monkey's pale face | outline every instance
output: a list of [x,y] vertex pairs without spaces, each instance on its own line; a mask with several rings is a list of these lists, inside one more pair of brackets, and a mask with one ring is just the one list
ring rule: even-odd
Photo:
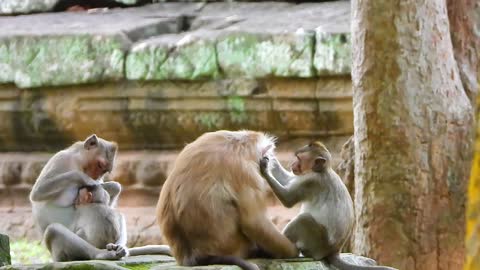
[[300,153],[296,154],[295,160],[292,164],[292,172],[296,175],[302,175],[307,173],[310,172],[313,166],[313,159],[309,153],[307,152],[302,152],[304,153]]
[[91,177],[93,179],[98,179],[104,175],[105,173],[109,171],[109,162],[104,158],[100,156],[96,155],[93,156],[95,157],[91,159],[87,164],[87,165],[84,169],[85,173]]
[[111,171],[116,153],[116,144],[109,143],[102,140],[97,140],[95,144],[90,146],[87,150],[87,161],[83,171],[93,179],[98,179],[102,177],[106,173]]

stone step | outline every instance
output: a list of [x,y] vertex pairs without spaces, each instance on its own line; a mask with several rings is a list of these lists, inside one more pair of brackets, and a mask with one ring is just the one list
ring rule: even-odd
[[[156,205],[161,187],[171,170],[179,151],[120,151],[117,157],[115,166],[108,178],[122,183],[123,189],[119,203],[119,207],[148,207]],[[0,207],[16,207],[29,206],[30,204],[28,197],[32,186],[44,165],[52,155],[52,153],[0,153]],[[294,145],[290,144],[284,144],[279,146],[277,155],[282,163],[287,167],[293,156],[293,150],[306,142],[296,142]],[[335,167],[341,157],[338,154],[343,143],[347,139],[341,140],[335,140],[326,141],[327,146],[331,149],[334,159]]]
[[200,6],[196,3],[164,3],[135,8],[109,10],[105,12],[69,12],[0,17],[1,32],[0,37],[0,84],[12,83],[21,88],[85,84],[109,81],[136,80],[198,80],[202,79],[292,77],[310,78],[327,75],[350,75],[350,5],[348,1],[322,3],[304,3],[254,2],[210,3]]
[[[225,266],[180,267],[176,263],[173,257],[156,255],[154,256],[133,256],[120,261],[102,261],[98,260],[54,263],[34,265],[17,265],[2,267],[1,270],[28,270],[55,269],[95,269],[116,270],[143,269],[147,270],[152,269],[160,270],[173,269],[177,270],[184,269],[224,270],[241,269],[237,267]],[[259,266],[260,269],[277,270],[289,269],[296,270],[306,269],[327,270],[336,270],[336,268],[323,261],[314,261],[304,258],[298,258],[294,259],[276,260],[256,259],[251,261]],[[358,265],[369,266],[375,265],[374,261],[364,257],[346,253],[342,253],[342,258],[348,262]]]

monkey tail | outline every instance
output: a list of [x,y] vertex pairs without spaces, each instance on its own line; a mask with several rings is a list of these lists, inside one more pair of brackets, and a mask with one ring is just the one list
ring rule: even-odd
[[146,246],[130,248],[128,249],[129,255],[129,256],[148,255],[165,255],[172,256],[172,254],[169,246],[167,245],[146,245]]
[[333,265],[337,268],[341,270],[398,270],[398,269],[386,266],[363,266],[352,264],[348,262],[347,262],[341,258],[339,253],[337,253],[327,257],[328,262]]
[[231,256],[202,256],[196,258],[194,264],[200,266],[212,265],[216,264],[223,265],[236,265],[240,267],[241,269],[246,270],[259,270],[259,267],[255,264],[249,262],[239,257]]

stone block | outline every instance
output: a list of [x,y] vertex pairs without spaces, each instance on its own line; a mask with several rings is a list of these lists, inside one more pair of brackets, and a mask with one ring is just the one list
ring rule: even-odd
[[163,185],[163,184],[166,179],[168,175],[168,163],[163,163],[155,159],[143,159],[145,160],[140,160],[136,170],[136,180],[146,186],[159,186]]
[[268,34],[247,32],[238,30],[238,32],[234,32],[223,35],[218,41],[217,46],[218,62],[221,69],[227,77],[233,77],[240,76],[250,78],[257,78],[273,76],[282,77],[311,77],[313,74],[313,68],[312,63],[314,40],[314,33],[309,31],[299,31],[287,34]]
[[[285,140],[285,134],[296,134],[302,137],[324,134],[344,134],[353,132],[353,118],[349,77],[329,77],[319,79],[293,79],[225,80],[185,82],[163,81],[154,82],[89,85],[72,87],[40,88],[35,91],[19,90],[13,86],[0,87],[0,117],[7,120],[0,122],[0,150],[9,151],[56,151],[84,138],[92,133],[96,133],[105,138],[117,141],[123,150],[138,149],[168,149],[177,148],[193,140],[204,132],[219,129],[253,129],[271,132]],[[125,176],[124,184],[128,184],[130,176]]]
[[0,14],[4,14],[8,15],[13,14],[24,14],[38,12],[43,12],[50,11],[57,2],[59,0],[24,0],[20,1],[16,0],[2,0],[0,3]]
[[22,88],[29,88],[33,87],[92,83],[102,81],[119,80],[124,79],[124,64],[126,52],[134,41],[149,36],[178,31],[178,20],[174,18],[158,18],[154,16],[156,10],[148,11],[145,6],[144,10],[140,8],[135,12],[128,12],[124,10],[116,10],[103,13],[88,14],[84,12],[74,13],[57,13],[10,17],[0,17],[0,23],[2,30],[0,37],[0,83],[13,83]]
[[317,80],[315,97],[318,99],[327,99],[332,101],[336,99],[347,99],[352,100],[352,84],[351,80],[349,76],[332,76],[330,77],[323,77]]
[[316,43],[314,61],[314,65],[318,75],[346,75],[350,74],[351,68],[351,45],[350,34],[346,33],[327,33],[317,29],[316,36]]
[[[93,269],[122,270],[136,268],[157,270],[170,269],[194,269],[190,267],[182,267],[177,265],[172,257],[159,255],[148,255],[146,256],[133,256],[121,261],[98,261],[100,260],[53,263],[42,265],[30,265],[26,266],[20,265],[9,266],[4,269],[7,270],[13,269],[18,270],[29,269],[33,270],[48,269]],[[295,258],[297,259],[279,260],[257,259],[251,261],[259,266],[260,269],[279,270],[287,269],[300,270],[306,269],[327,270],[335,270],[336,268],[323,261],[316,261],[306,258]],[[364,266],[369,266],[376,265],[375,261],[365,257],[345,253],[340,256],[351,263]],[[208,266],[202,266],[201,269],[212,270],[217,270],[238,269],[237,267],[226,265],[212,265]]]
[[[2,33],[0,37],[0,83],[12,83],[22,88],[96,83],[105,81],[136,80],[197,80],[222,78],[313,77],[326,74],[345,75],[350,73],[349,6],[348,2],[299,4],[283,3],[251,3],[209,3],[199,8],[198,4],[178,3],[155,4],[137,8],[107,10],[102,12],[54,13],[12,17],[1,17]],[[36,0],[39,10],[54,3],[50,0]],[[11,9],[12,0],[6,0],[0,8]],[[34,10],[33,0],[28,0],[25,4]]]
[[0,235],[0,267],[3,266],[9,265],[11,264],[10,247],[9,238],[7,235],[1,234]]
[[21,182],[26,184],[33,185],[46,163],[46,161],[30,161],[25,163],[22,167],[22,171],[20,175]]
[[0,183],[2,183],[7,186],[18,184],[21,182],[22,163],[19,161],[3,161],[0,165],[0,177],[1,181]]
[[164,80],[168,79],[189,80],[196,80],[206,78],[217,78],[219,75],[219,69],[217,63],[215,45],[214,41],[210,38],[208,32],[201,32],[173,35],[163,35],[159,37],[142,41],[134,45],[127,56],[126,65],[126,78],[132,80]]

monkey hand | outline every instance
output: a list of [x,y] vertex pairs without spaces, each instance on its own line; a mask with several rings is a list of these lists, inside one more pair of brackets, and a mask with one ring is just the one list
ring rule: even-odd
[[262,157],[262,158],[259,163],[260,167],[260,172],[261,170],[262,175],[266,175],[268,173],[269,159],[267,156],[266,156]]
[[88,191],[88,189],[86,188],[81,188],[79,191],[76,204],[79,205],[91,203],[93,202],[93,196],[92,192]]

